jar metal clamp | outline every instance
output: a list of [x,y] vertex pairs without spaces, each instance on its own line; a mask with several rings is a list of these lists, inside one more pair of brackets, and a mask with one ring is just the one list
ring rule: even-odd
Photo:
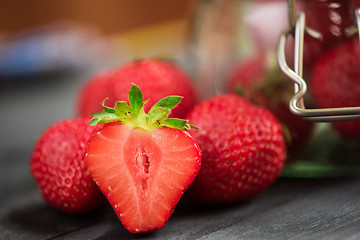
[[[310,121],[321,122],[347,121],[360,119],[360,107],[327,108],[319,109],[306,109],[303,98],[307,91],[307,86],[306,82],[303,78],[303,59],[304,39],[304,35],[307,34],[312,37],[317,39],[321,39],[321,34],[314,29],[307,27],[305,23],[305,12],[300,12],[298,16],[295,16],[295,0],[288,0],[289,22],[289,27],[282,32],[279,39],[277,52],[278,58],[278,62],[282,71],[294,82],[294,87],[295,93],[289,103],[289,108],[292,113]],[[287,64],[285,56],[286,38],[291,35],[295,38],[294,57],[294,69],[291,69]],[[355,9],[356,25],[350,26],[346,30],[346,34],[350,36],[358,33],[359,37],[359,44],[360,42],[360,9]]]

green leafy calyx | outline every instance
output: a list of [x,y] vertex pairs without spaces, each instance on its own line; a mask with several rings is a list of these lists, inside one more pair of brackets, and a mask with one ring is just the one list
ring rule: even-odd
[[187,120],[175,118],[168,118],[169,115],[172,109],[178,105],[183,98],[180,96],[169,96],[160,100],[149,110],[148,114],[145,113],[144,106],[148,101],[143,101],[143,95],[139,88],[133,84],[128,95],[130,105],[125,101],[119,101],[115,102],[115,107],[113,108],[105,106],[106,99],[102,102],[103,112],[93,113],[93,117],[90,121],[89,124],[93,126],[97,124],[116,122],[120,122],[134,128],[142,128],[148,130],[165,127],[183,130],[189,130],[192,128],[198,129],[194,126],[189,124]]

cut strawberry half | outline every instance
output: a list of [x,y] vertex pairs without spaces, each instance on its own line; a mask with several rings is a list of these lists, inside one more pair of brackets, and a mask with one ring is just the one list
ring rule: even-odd
[[161,100],[151,108],[148,115],[144,113],[141,91],[134,85],[129,94],[130,107],[124,102],[118,102],[115,108],[104,107],[105,113],[96,114],[90,124],[107,123],[98,133],[94,135],[88,144],[86,162],[89,172],[114,209],[117,215],[125,227],[132,233],[143,233],[155,231],[163,227],[172,213],[175,206],[189,185],[194,179],[200,169],[201,152],[195,141],[188,133],[184,131],[194,127],[184,120],[167,118],[171,108],[175,107],[182,98],[174,96],[168,97]]

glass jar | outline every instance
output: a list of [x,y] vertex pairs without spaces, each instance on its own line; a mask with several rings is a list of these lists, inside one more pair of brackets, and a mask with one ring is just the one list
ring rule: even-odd
[[[289,109],[289,101],[294,95],[294,84],[279,67],[277,53],[280,34],[288,28],[294,34],[294,19],[304,12],[306,28],[321,34],[320,41],[305,33],[303,55],[303,76],[309,89],[303,99],[307,109],[316,109],[332,107],[360,107],[360,99],[339,101],[351,94],[360,96],[360,56],[359,37],[356,26],[356,9],[360,7],[360,0],[245,0],[203,0],[198,2],[192,22],[189,40],[191,48],[189,60],[193,64],[192,73],[199,87],[201,98],[205,99],[217,94],[238,92],[257,104],[264,106],[274,113],[283,124],[285,137],[287,138],[289,155],[288,162],[283,174],[287,176],[299,176],[303,177],[348,175],[360,173],[354,166],[360,165],[360,145],[360,121],[344,121],[334,123],[309,121],[292,113]],[[285,58],[288,66],[294,70],[294,54],[295,44],[294,37],[290,34],[286,41]],[[334,85],[325,79],[318,81],[322,67],[322,62],[333,62],[327,64],[331,69],[322,75],[334,80]],[[321,100],[331,95],[336,95],[335,100],[330,100],[324,104]],[[347,53],[343,53],[339,48],[347,48]],[[339,91],[345,85],[347,90]],[[332,61],[325,58],[340,59]],[[348,80],[342,80],[347,75]],[[338,90],[339,94],[333,94]]]

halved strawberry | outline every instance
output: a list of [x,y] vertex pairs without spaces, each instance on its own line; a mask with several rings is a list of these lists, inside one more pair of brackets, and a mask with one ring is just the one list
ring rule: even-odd
[[149,110],[149,114],[145,114],[142,92],[134,84],[129,93],[130,107],[125,101],[117,102],[114,109],[104,106],[104,112],[96,114],[89,124],[106,123],[104,127],[89,141],[85,162],[91,175],[111,204],[122,223],[131,233],[142,233],[155,231],[163,227],[172,213],[175,206],[189,185],[193,181],[199,170],[201,159],[201,151],[193,138],[183,130],[188,130],[194,126],[188,124],[186,120],[167,118],[171,109],[180,102],[181,97],[175,96],[166,97],[158,102]]

